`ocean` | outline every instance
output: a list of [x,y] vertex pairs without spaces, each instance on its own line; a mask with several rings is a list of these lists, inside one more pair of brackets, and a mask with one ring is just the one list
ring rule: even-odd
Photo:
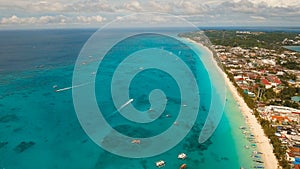
[[[190,168],[196,169],[201,168],[209,169],[218,168],[232,169],[241,167],[250,168],[254,166],[251,156],[252,151],[256,150],[247,139],[247,134],[243,134],[239,127],[246,126],[244,118],[240,112],[239,107],[230,93],[227,93],[224,113],[216,130],[210,138],[203,143],[199,145],[198,138],[207,117],[211,103],[211,90],[224,87],[213,83],[206,69],[216,69],[211,65],[204,65],[199,58],[207,56],[207,51],[189,42],[181,43],[156,34],[146,34],[140,37],[135,36],[124,41],[115,46],[107,53],[108,57],[93,55],[87,55],[84,61],[79,62],[79,69],[83,67],[84,71],[92,70],[95,66],[97,71],[88,71],[89,77],[95,77],[95,94],[99,108],[107,121],[116,131],[133,138],[145,138],[155,136],[177,124],[189,124],[189,121],[180,121],[177,117],[184,101],[188,111],[198,110],[198,114],[195,123],[185,137],[175,146],[166,151],[152,157],[134,158],[124,157],[111,153],[106,149],[100,148],[87,134],[82,126],[74,107],[74,91],[86,88],[82,87],[71,90],[75,64],[79,55],[86,42],[95,31],[91,29],[65,30],[46,30],[0,31],[0,168],[11,169],[55,169],[99,169],[131,168],[144,169],[156,168],[155,162],[163,160],[167,163],[163,168],[170,169],[178,168],[184,163]],[[127,120],[118,113],[120,108],[114,105],[114,99],[110,92],[113,73],[127,54],[133,53],[139,50],[143,50],[142,55],[149,56],[149,62],[159,63],[163,61],[157,52],[154,58],[152,51],[144,50],[145,48],[161,48],[171,55],[177,55],[190,69],[197,82],[202,84],[198,87],[200,100],[199,107],[191,107],[192,101],[181,99],[180,88],[171,73],[165,73],[156,69],[143,70],[145,67],[138,66],[142,71],[132,79],[128,93],[129,97],[134,99],[132,105],[140,111],[146,111],[152,108],[148,96],[153,89],[159,89],[165,92],[167,100],[164,111],[152,122],[142,124]],[[118,147],[118,140],[102,140],[101,145],[114,148]],[[120,81],[114,81],[121,84],[131,72],[122,72]],[[177,154],[185,152],[189,158],[182,160],[177,159]],[[112,30],[111,34],[108,34],[102,45],[108,43],[116,30]],[[125,86],[118,86],[117,93],[123,92]],[[183,30],[172,29],[170,34],[176,34]],[[87,105],[90,103],[88,98],[82,98],[82,102]],[[168,142],[161,142],[161,145],[168,147]],[[178,67],[172,67],[171,71],[178,71]],[[168,138],[170,142],[177,137],[175,133],[173,138]],[[56,89],[67,89],[60,92],[55,92]],[[85,110],[92,111],[88,105]],[[142,63],[137,60],[133,64]],[[182,76],[181,82],[187,77]],[[243,147],[250,146],[249,150]],[[143,148],[138,151],[145,151]],[[93,120],[89,118],[85,120]]]
[[222,26],[218,27],[213,26],[215,27],[200,27],[200,29],[205,30],[231,30],[235,31],[236,30],[243,31],[247,31],[270,32],[294,32],[298,33],[300,30],[300,28],[298,27],[287,27],[269,26],[230,26],[226,27]]
[[287,49],[288,49],[298,52],[300,52],[300,46],[283,46]]

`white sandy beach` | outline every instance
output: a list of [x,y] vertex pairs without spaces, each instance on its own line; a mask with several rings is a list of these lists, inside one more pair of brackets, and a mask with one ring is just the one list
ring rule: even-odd
[[[247,105],[244,101],[244,100],[240,95],[235,87],[227,76],[225,72],[218,66],[216,61],[217,60],[213,59],[213,63],[224,77],[225,81],[226,84],[229,90],[232,94],[239,105],[242,113],[246,120],[247,125],[250,127],[250,130],[255,137],[257,144],[258,151],[263,152],[262,157],[266,169],[274,169],[278,168],[278,162],[273,152],[273,149],[271,144],[267,136],[265,136],[264,132],[261,126],[254,115],[251,113],[252,111]],[[188,40],[198,45],[202,48],[204,48],[210,53],[212,58],[213,58],[213,53],[206,47],[201,44],[189,39]]]

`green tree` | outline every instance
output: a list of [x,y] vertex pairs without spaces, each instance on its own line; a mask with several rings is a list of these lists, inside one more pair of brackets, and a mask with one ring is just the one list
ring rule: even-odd
[[264,95],[266,99],[275,99],[273,98],[277,95],[276,94],[273,90],[273,88],[269,89],[266,89],[264,93]]
[[296,92],[296,89],[292,87],[287,87],[283,89],[280,93],[280,98],[284,100],[289,99],[291,99],[292,95],[293,97]]

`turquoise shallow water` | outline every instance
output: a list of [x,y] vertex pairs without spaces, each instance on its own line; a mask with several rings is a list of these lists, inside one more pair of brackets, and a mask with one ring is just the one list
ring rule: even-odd
[[[252,149],[244,149],[244,145],[250,145],[238,126],[245,125],[243,119],[233,98],[229,93],[227,97],[225,112],[217,129],[211,138],[203,144],[198,144],[198,138],[210,105],[210,86],[207,74],[202,64],[198,58],[206,55],[205,50],[201,49],[195,53],[182,52],[183,58],[193,71],[198,81],[202,84],[200,90],[201,100],[198,118],[190,133],[174,148],[160,155],[148,158],[138,159],[133,159],[117,156],[101,149],[86,135],[79,123],[75,113],[72,98],[72,91],[54,92],[53,86],[56,85],[60,88],[72,86],[72,75],[76,58],[83,44],[93,32],[92,30],[57,30],[44,32],[40,31],[0,32],[1,39],[0,90],[0,168],[13,169],[27,169],[42,168],[46,169],[61,168],[95,169],[102,168],[123,168],[155,168],[155,162],[162,159],[168,163],[164,168],[178,168],[182,163],[186,163],[189,168],[224,168],[233,169],[242,166],[249,168],[254,165],[250,156]],[[132,81],[131,96],[135,98],[134,104],[138,109],[146,110],[150,107],[146,96],[152,88],[160,88],[166,92],[169,101],[166,110],[161,117],[151,124],[139,125],[124,120],[118,114],[107,119],[119,132],[136,137],[146,137],[160,133],[173,124],[176,118],[180,100],[175,81],[167,74],[153,70],[143,72]],[[96,91],[98,99],[106,99],[109,95],[102,87],[109,84],[99,82],[108,78],[108,74],[102,73],[96,81],[97,86]],[[112,104],[111,100],[105,100],[100,106],[107,115],[116,110]],[[184,152],[189,156],[185,161],[177,160],[177,154]],[[173,49],[171,41],[165,46],[178,55],[178,49]],[[92,66],[99,58],[91,58],[86,66]],[[105,71],[111,71],[110,66],[117,60],[109,61]],[[160,38],[154,36],[146,39],[145,44],[149,45],[151,38]],[[171,114],[171,118],[166,118],[166,114]],[[122,52],[117,47],[116,52]]]

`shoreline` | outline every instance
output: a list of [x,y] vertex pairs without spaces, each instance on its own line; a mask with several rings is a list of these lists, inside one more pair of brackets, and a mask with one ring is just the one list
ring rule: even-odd
[[273,148],[270,142],[269,143],[269,138],[265,135],[263,130],[261,126],[254,115],[254,114],[251,113],[252,111],[245,102],[243,98],[241,97],[236,88],[230,80],[227,75],[219,66],[213,55],[213,52],[207,47],[202,44],[187,38],[184,38],[191,42],[204,49],[210,54],[212,58],[212,62],[217,69],[222,75],[225,81],[227,88],[232,95],[239,106],[240,111],[244,117],[246,123],[255,137],[257,147],[258,151],[262,152],[262,160],[264,161],[264,165],[266,169],[276,169],[279,165],[278,161],[275,156],[273,152]]

